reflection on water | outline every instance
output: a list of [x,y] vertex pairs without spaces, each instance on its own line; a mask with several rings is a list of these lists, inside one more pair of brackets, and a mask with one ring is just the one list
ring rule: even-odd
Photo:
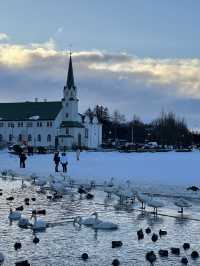
[[[6,181],[0,180],[0,186],[3,190],[3,195],[0,199],[1,206],[0,211],[0,228],[1,232],[0,245],[0,250],[5,256],[5,261],[4,265],[9,266],[13,265],[16,261],[28,259],[32,266],[47,266],[54,265],[81,266],[85,265],[92,266],[97,266],[101,265],[106,266],[111,265],[113,258],[119,258],[121,265],[136,266],[150,265],[145,260],[145,253],[150,250],[154,250],[155,254],[160,249],[169,249],[171,247],[181,247],[184,242],[191,242],[191,250],[200,250],[199,228],[200,222],[187,219],[181,219],[171,199],[164,198],[165,206],[160,212],[179,217],[175,218],[164,216],[155,216],[149,212],[139,210],[140,204],[136,202],[132,205],[124,206],[118,203],[116,198],[107,199],[102,191],[95,191],[95,200],[80,199],[78,195],[73,197],[65,195],[62,199],[55,201],[47,200],[45,194],[37,194],[35,187],[30,185],[22,190],[20,181]],[[14,208],[22,205],[25,207],[23,214],[30,218],[32,209],[38,208],[47,209],[47,215],[42,217],[50,224],[46,231],[35,234],[41,241],[36,245],[32,242],[34,237],[31,229],[22,229],[17,226],[17,222],[10,223],[8,219],[8,215],[10,207]],[[115,231],[98,231],[84,226],[74,225],[73,221],[73,217],[78,216],[88,217],[93,211],[98,211],[100,218],[111,221],[119,225],[119,230]],[[138,241],[136,232],[140,229],[144,229],[149,226],[153,232],[158,233],[159,229],[167,230],[167,236],[161,237],[155,244],[151,240],[152,234],[146,235],[143,240]],[[169,254],[169,258],[162,259],[158,256],[155,265],[180,265],[180,257]],[[192,208],[185,211],[188,217],[198,217],[200,208],[199,202],[194,202]],[[112,249],[111,244],[112,240],[120,240],[124,243],[121,248]],[[24,197],[36,197],[36,201],[30,201],[30,205],[24,205]],[[83,252],[88,252],[89,258],[88,262],[83,262],[80,257]],[[16,241],[22,242],[22,247],[19,251],[15,251],[13,246]],[[191,265],[200,265],[200,259],[195,262],[191,262],[189,255],[192,251],[188,251],[186,255],[189,259]],[[15,200],[12,202],[5,201],[7,196],[14,196]],[[185,255],[182,248],[181,255]]]

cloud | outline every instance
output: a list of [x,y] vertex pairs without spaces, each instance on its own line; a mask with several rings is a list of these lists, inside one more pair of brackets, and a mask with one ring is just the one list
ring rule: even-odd
[[[103,104],[108,106],[111,110],[118,109],[127,114],[129,118],[135,113],[139,114],[144,119],[149,120],[158,115],[161,109],[169,110],[173,110],[179,114],[184,116],[195,125],[199,123],[200,101],[200,59],[183,59],[169,58],[165,59],[155,58],[142,58],[124,53],[115,54],[97,50],[90,51],[77,51],[73,52],[74,73],[80,100],[80,108],[83,110],[95,104]],[[47,98],[50,100],[59,100],[62,96],[62,89],[66,81],[68,58],[68,52],[64,51],[58,50],[54,39],[50,38],[46,43],[33,43],[25,45],[0,43],[0,92],[2,100],[10,101],[15,99],[20,100],[34,99],[35,97],[42,98]]]
[[9,37],[6,33],[0,33],[0,41],[6,41],[10,38]]

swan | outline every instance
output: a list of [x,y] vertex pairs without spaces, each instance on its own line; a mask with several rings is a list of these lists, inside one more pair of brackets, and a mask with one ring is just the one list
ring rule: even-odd
[[151,197],[149,201],[148,200],[147,205],[154,208],[154,214],[157,214],[158,208],[160,208],[164,207],[164,203],[160,201],[156,200]]
[[21,212],[17,211],[13,211],[11,208],[10,211],[8,218],[12,220],[19,220],[21,217]]
[[[96,223],[99,222],[103,222],[95,217],[94,219],[93,217],[85,219],[81,219],[83,218],[79,216],[74,218],[74,223],[79,223],[77,224],[88,226],[92,226]],[[93,213],[92,215],[94,215]]]
[[118,225],[111,222],[104,221],[100,221],[99,223],[98,214],[96,211],[95,213],[92,214],[95,215],[95,223],[91,226],[95,229],[110,230],[118,229]]
[[183,213],[183,208],[191,207],[193,205],[186,200],[182,198],[179,198],[179,199],[174,202],[174,203],[176,206],[181,208],[182,209],[178,212]]
[[36,231],[43,231],[45,230],[47,226],[45,221],[41,219],[37,219],[37,218],[36,214],[33,214],[31,218],[33,217],[34,219],[34,224],[32,226],[33,230]]
[[21,217],[18,222],[18,226],[21,228],[26,228],[30,225],[31,225],[28,219],[29,218],[23,217]]
[[136,195],[136,196],[139,202],[140,201],[142,204],[142,209],[145,209],[145,206],[149,200],[149,197],[145,195],[144,194],[144,193],[137,192]]
[[47,181],[45,177],[40,177],[35,180],[35,184],[36,186],[40,186],[41,187],[46,185]]

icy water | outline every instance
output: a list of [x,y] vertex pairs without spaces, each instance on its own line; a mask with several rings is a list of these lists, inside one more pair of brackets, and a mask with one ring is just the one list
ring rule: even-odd
[[[21,187],[21,181],[10,181],[0,180],[0,186],[3,190],[3,195],[0,199],[1,203],[0,214],[0,250],[5,256],[5,260],[4,265],[9,266],[13,265],[17,261],[28,259],[32,266],[65,266],[104,266],[111,265],[113,259],[118,258],[122,264],[119,265],[137,266],[150,265],[145,260],[145,256],[146,252],[152,250],[157,254],[159,249],[169,249],[171,247],[181,247],[184,241],[191,243],[191,249],[185,253],[181,248],[181,255],[177,256],[169,253],[169,257],[162,259],[157,255],[157,262],[153,265],[160,265],[164,266],[175,265],[181,265],[180,259],[183,255],[188,257],[189,261],[189,265],[200,265],[200,258],[195,261],[190,259],[190,253],[194,250],[200,251],[200,221],[187,219],[180,219],[177,209],[173,204],[173,198],[161,198],[166,207],[161,210],[161,214],[167,214],[178,217],[159,216],[155,217],[149,213],[142,213],[139,210],[140,204],[136,202],[133,206],[133,210],[122,208],[114,208],[113,206],[117,204],[116,197],[109,201],[105,201],[105,194],[98,189],[94,191],[95,196],[94,200],[80,199],[78,195],[73,198],[66,195],[60,200],[55,201],[47,200],[46,195],[37,193],[35,187],[27,183],[28,187],[22,190]],[[21,229],[17,226],[17,222],[10,223],[8,219],[9,208],[19,206],[22,205],[26,206],[22,214],[30,218],[32,209],[39,208],[43,208],[47,210],[47,216],[40,216],[47,221],[50,225],[45,232],[37,234],[41,241],[36,245],[32,242],[33,238],[33,234],[31,229]],[[79,215],[83,217],[87,217],[95,211],[99,211],[100,219],[111,221],[119,225],[119,229],[115,231],[95,231],[91,228],[77,225],[73,226],[72,217]],[[159,239],[155,244],[151,240],[151,235],[145,235],[143,240],[138,241],[136,233],[138,229],[144,229],[149,226],[153,232],[158,233],[159,229],[167,230],[168,234]],[[193,207],[187,210],[185,215],[188,218],[200,219],[200,208],[199,201],[192,201]],[[123,246],[119,248],[112,249],[111,244],[112,240],[122,240]],[[27,197],[36,197],[36,202],[31,201],[29,206],[24,205],[24,198]],[[16,241],[22,242],[22,247],[19,251],[15,251],[13,246]],[[89,259],[85,262],[80,259],[81,253],[88,252]],[[15,199],[12,203],[8,203],[6,197],[13,195]]]

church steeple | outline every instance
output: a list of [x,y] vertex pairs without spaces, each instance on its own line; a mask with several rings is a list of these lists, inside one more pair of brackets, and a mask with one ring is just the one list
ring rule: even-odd
[[75,88],[74,80],[73,69],[71,54],[71,51],[70,53],[69,64],[68,71],[67,82],[66,86],[68,89]]

